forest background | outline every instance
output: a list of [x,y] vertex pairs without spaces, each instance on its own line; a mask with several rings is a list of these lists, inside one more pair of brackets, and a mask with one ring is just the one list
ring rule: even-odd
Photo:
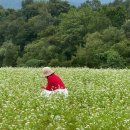
[[55,0],[44,1],[24,0],[22,3],[22,8],[17,10],[13,9],[6,9],[0,6],[0,67],[10,66],[15,67],[32,67],[51,66],[55,67],[58,66],[63,67],[82,67],[86,66],[90,68],[109,68],[107,67],[116,68],[130,68],[130,0],[116,0],[112,2],[107,4],[103,4],[97,0],[87,1],[77,7],[69,4],[67,1]]

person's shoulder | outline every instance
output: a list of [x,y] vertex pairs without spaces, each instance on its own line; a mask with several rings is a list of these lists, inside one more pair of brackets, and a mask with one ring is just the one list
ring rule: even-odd
[[57,75],[53,74],[49,76],[48,75],[48,79],[49,79],[53,78]]
[[50,76],[50,79],[59,79],[60,77],[56,74],[54,74]]

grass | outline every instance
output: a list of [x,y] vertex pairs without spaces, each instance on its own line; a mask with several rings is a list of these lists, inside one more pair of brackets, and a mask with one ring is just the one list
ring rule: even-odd
[[111,69],[99,69],[77,68],[53,68],[59,76],[60,75],[69,91],[69,96],[66,98],[61,95],[54,95],[48,98],[42,97],[40,94],[41,92],[39,88],[42,86],[46,85],[46,79],[42,79],[41,68],[0,68],[0,126],[0,130],[130,130],[130,70],[128,69],[119,70]]

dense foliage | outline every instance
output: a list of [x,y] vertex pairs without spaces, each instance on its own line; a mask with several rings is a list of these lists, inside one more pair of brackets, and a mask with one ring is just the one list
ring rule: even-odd
[[126,69],[119,70],[109,69],[100,69],[76,68],[54,68],[55,72],[59,74],[63,80],[69,91],[69,96],[66,98],[61,95],[53,95],[47,98],[40,96],[40,86],[46,85],[46,80],[41,78],[41,69],[31,68],[1,68],[0,71],[0,130],[129,130],[130,128],[130,70]]
[[86,66],[92,68],[108,68],[106,67],[119,68],[130,67],[130,4],[129,0],[121,1],[123,0],[116,0],[112,3],[108,4],[102,4],[97,0],[87,1],[79,7],[75,7],[71,5],[66,1],[58,0],[41,1],[27,0],[22,0],[22,8],[18,10],[10,9],[5,9],[2,7],[0,7],[0,66],[32,66],[37,67],[49,65],[50,66]]

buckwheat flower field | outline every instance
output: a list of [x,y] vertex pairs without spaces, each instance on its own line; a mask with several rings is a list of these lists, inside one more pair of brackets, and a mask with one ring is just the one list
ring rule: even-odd
[[43,97],[39,94],[41,93],[40,87],[46,85],[46,79],[42,79],[41,68],[0,68],[0,130],[130,130],[130,70],[128,69],[119,70],[111,69],[99,69],[77,68],[53,68],[56,72],[63,80],[69,92],[69,96],[65,97],[62,95],[53,95],[50,97]]

